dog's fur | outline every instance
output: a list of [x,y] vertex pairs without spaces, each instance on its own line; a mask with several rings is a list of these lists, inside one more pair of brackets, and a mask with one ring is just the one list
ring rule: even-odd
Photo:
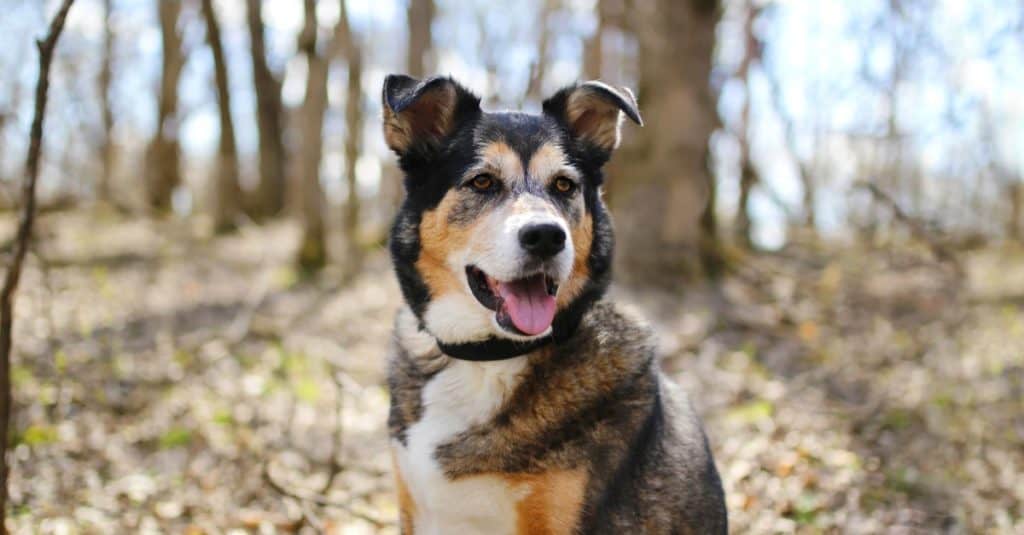
[[[602,168],[617,145],[623,115],[641,123],[633,94],[594,81],[567,87],[544,102],[542,115],[482,112],[477,97],[449,77],[416,80],[395,74],[385,80],[383,95],[385,141],[399,157],[407,194],[391,233],[391,253],[406,305],[398,314],[388,380],[392,397],[389,421],[403,534],[459,534],[726,533],[727,525],[722,488],[703,431],[685,395],[659,372],[649,329],[601,299],[609,281],[613,242],[610,220],[601,198]],[[469,266],[476,266],[492,280],[509,281],[540,272],[555,285],[556,316],[547,331],[531,336],[505,323],[473,293]],[[515,235],[524,225],[553,224],[565,232],[564,250],[540,261],[524,254]]]

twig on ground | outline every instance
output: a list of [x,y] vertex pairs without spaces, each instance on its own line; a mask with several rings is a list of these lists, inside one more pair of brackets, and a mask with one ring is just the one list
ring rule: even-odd
[[892,213],[894,218],[907,226],[915,237],[927,244],[932,253],[939,261],[947,263],[955,270],[957,274],[962,274],[963,270],[956,256],[933,236],[918,219],[910,215],[899,205],[897,201],[875,184],[868,181],[859,181],[853,186],[868,191],[874,199],[887,207]]
[[333,507],[341,509],[352,516],[358,518],[371,524],[376,528],[381,528],[387,525],[387,523],[370,515],[359,511],[352,507],[351,503],[332,500],[322,495],[290,489],[285,487],[273,478],[270,472],[270,460],[264,462],[262,472],[263,478],[271,488],[280,494],[304,502],[312,503],[324,507]]
[[332,374],[332,378],[335,385],[336,398],[335,417],[335,424],[336,428],[333,437],[329,463],[329,470],[328,475],[320,493],[326,492],[334,483],[337,477],[344,469],[344,465],[341,460],[344,444],[344,424],[343,419],[345,390],[342,382],[336,374]]
[[54,50],[64,25],[69,10],[74,0],[64,0],[51,22],[46,37],[36,42],[39,53],[39,71],[36,89],[34,114],[30,134],[30,141],[26,163],[26,173],[23,185],[23,206],[17,231],[14,252],[0,292],[0,532],[6,533],[6,523],[8,467],[6,457],[6,451],[10,420],[12,399],[10,375],[10,353],[12,345],[13,305],[25,257],[29,249],[34,222],[36,205],[36,185],[39,172],[39,162],[42,145],[43,125],[49,82],[49,72]]

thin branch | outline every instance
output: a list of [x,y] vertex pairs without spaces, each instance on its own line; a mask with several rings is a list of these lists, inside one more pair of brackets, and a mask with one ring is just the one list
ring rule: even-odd
[[7,486],[9,470],[6,458],[7,440],[11,415],[12,396],[10,378],[10,355],[12,344],[13,310],[14,300],[20,278],[25,257],[31,245],[31,237],[35,219],[36,189],[43,132],[43,124],[49,84],[49,73],[54,50],[64,25],[69,10],[74,0],[64,0],[60,8],[50,23],[47,35],[36,43],[39,51],[39,71],[35,97],[35,105],[22,194],[23,206],[17,231],[13,257],[4,279],[3,286],[0,290],[0,532],[6,533]]
[[356,510],[352,507],[350,503],[332,500],[322,495],[287,488],[273,478],[270,472],[270,461],[264,463],[262,472],[263,478],[270,487],[280,494],[300,501],[304,503],[312,503],[319,506],[326,507],[333,507],[341,509],[354,517],[361,519],[371,524],[378,529],[388,525],[386,522],[369,515]]
[[894,218],[907,226],[915,237],[928,245],[932,253],[938,260],[950,264],[957,273],[962,273],[962,267],[954,254],[934,237],[918,219],[908,214],[893,198],[874,183],[867,181],[858,181],[854,186],[868,191],[876,201],[885,206],[890,210]]

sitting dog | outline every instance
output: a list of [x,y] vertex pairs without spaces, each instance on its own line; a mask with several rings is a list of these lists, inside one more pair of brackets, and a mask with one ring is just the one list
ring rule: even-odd
[[623,116],[642,124],[633,94],[596,81],[563,88],[544,102],[542,114],[482,112],[480,99],[449,76],[421,80],[391,74],[383,86],[383,126],[386,143],[398,156],[407,194],[391,231],[390,251],[406,305],[398,314],[388,376],[391,398],[389,423],[403,534],[716,534],[728,531],[723,492],[701,425],[684,394],[659,372],[650,330],[601,299],[609,283],[613,246],[612,226],[601,196],[602,168],[619,142]]

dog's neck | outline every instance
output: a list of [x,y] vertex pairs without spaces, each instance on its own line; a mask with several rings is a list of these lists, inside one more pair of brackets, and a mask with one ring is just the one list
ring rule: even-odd
[[437,341],[437,345],[444,354],[457,359],[478,362],[484,362],[505,360],[517,357],[533,352],[554,342],[553,333],[543,337],[526,341],[518,341],[493,337],[481,341],[452,344]]

